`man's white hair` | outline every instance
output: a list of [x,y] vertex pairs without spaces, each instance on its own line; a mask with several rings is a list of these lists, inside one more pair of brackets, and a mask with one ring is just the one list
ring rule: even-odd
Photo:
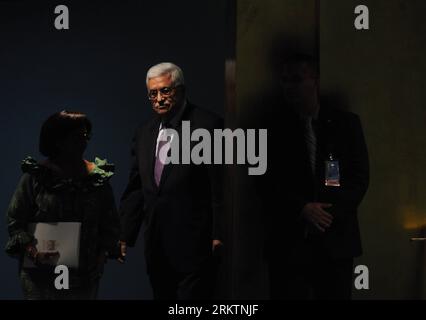
[[184,85],[184,79],[182,70],[176,65],[172,63],[167,62],[165,63],[160,63],[153,66],[148,70],[146,77],[146,85],[148,85],[148,81],[152,78],[153,78],[167,74],[170,74],[172,82],[174,86],[183,85]]

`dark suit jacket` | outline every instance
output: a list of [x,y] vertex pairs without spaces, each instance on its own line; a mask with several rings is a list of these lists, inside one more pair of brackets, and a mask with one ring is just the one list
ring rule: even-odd
[[[278,118],[280,123],[271,122],[269,126],[269,136],[271,143],[268,144],[270,162],[267,176],[262,184],[267,193],[263,193],[266,211],[264,215],[266,227],[267,245],[267,252],[271,258],[290,250],[298,250],[299,246],[305,240],[307,224],[301,217],[301,210],[307,202],[320,202],[331,203],[333,207],[325,210],[332,214],[334,219],[330,228],[323,234],[315,233],[311,236],[332,256],[338,258],[347,258],[361,255],[362,250],[357,213],[357,209],[363,198],[369,184],[369,171],[368,154],[360,121],[357,115],[332,108],[324,105],[320,110],[316,124],[317,150],[315,175],[312,174],[304,134],[304,129],[299,117],[287,108]],[[325,186],[325,162],[330,152],[339,161],[340,171],[340,187]]]
[[[222,173],[220,165],[169,164],[164,167],[159,187],[154,182],[155,151],[160,122],[159,118],[155,118],[146,124],[139,127],[134,137],[132,152],[133,162],[128,185],[121,199],[120,211],[122,228],[121,240],[126,241],[129,246],[134,246],[142,223],[145,222],[145,253],[149,272],[153,268],[158,256],[166,257],[171,266],[178,272],[191,272],[212,255],[212,239],[222,239],[221,215],[223,210],[222,181]],[[223,128],[222,118],[188,103],[173,119],[171,123],[182,140],[182,120],[190,120],[191,132],[198,128],[203,128],[213,132],[213,128]],[[191,148],[197,142],[191,142]]]

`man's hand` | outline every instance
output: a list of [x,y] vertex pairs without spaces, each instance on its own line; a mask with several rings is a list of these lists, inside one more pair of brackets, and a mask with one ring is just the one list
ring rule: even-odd
[[218,248],[224,245],[223,244],[220,240],[215,239],[214,241],[213,239],[212,246],[212,250],[213,252]]
[[127,246],[125,241],[119,241],[120,251],[121,256],[116,259],[121,263],[123,263],[125,262],[125,258],[127,251]]
[[302,210],[302,217],[316,227],[320,232],[325,232],[326,228],[330,227],[333,220],[333,216],[323,209],[332,207],[332,204],[324,203],[320,203],[314,202],[316,203],[307,203]]

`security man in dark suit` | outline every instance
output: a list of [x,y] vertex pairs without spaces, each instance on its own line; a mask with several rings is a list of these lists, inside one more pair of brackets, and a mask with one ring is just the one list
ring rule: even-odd
[[261,189],[268,191],[263,194],[265,205],[264,219],[266,228],[266,252],[269,266],[271,299],[351,299],[353,271],[353,259],[362,253],[357,213],[357,209],[365,194],[369,183],[369,166],[367,149],[359,117],[352,113],[340,110],[319,102],[319,74],[316,61],[308,55],[299,54],[287,57],[283,65],[281,83],[282,95],[265,104],[277,112],[268,119],[279,119],[278,123],[270,121],[268,125],[271,149],[269,168]]
[[[182,121],[189,121],[191,132],[198,128],[207,129],[212,135],[214,129],[220,129],[224,126],[221,118],[188,102],[186,98],[183,74],[179,67],[171,63],[161,63],[150,68],[146,78],[148,97],[156,114],[152,120],[138,128],[134,137],[132,152],[133,162],[128,185],[122,197],[120,208],[122,230],[121,235],[122,253],[125,257],[127,246],[134,246],[141,226],[144,225],[145,253],[147,268],[155,299],[207,299],[211,297],[215,273],[215,260],[212,255],[222,243],[223,185],[221,166],[212,164],[172,163],[167,164],[160,156],[173,152],[173,139],[183,140],[185,136],[182,132]],[[178,145],[181,157],[190,156],[182,154],[191,150],[182,150],[181,145],[190,141],[180,141]]]

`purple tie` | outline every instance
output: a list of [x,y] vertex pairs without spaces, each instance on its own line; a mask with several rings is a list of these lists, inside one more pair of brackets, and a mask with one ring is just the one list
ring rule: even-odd
[[154,174],[155,181],[157,186],[159,186],[164,165],[160,160],[160,151],[163,146],[168,142],[166,141],[160,140],[158,143],[158,145],[155,163]]

